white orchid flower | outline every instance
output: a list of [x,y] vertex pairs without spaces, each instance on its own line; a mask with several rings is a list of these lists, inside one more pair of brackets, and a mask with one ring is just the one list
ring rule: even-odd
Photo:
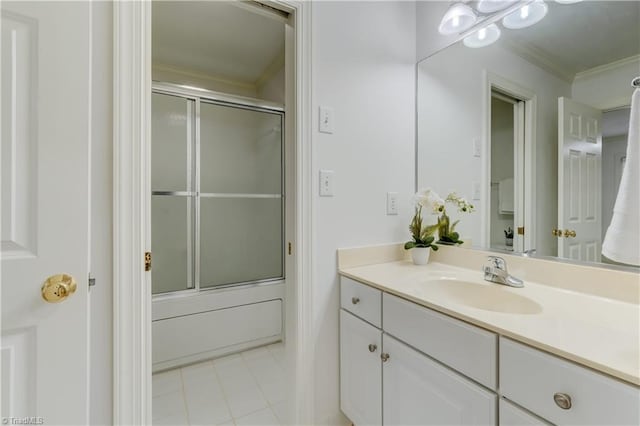
[[441,212],[444,207],[444,200],[434,191],[430,188],[419,190],[414,196],[414,200],[415,204],[420,206],[433,214],[437,214]]

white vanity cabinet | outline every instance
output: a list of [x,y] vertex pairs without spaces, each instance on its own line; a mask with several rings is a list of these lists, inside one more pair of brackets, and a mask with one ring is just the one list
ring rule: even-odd
[[341,308],[340,315],[340,383],[341,409],[355,425],[380,425],[382,421],[382,365],[380,356],[382,347],[382,331]]
[[383,368],[383,425],[489,425],[496,424],[496,395],[388,335],[383,335],[383,346],[385,357]]
[[[462,322],[448,318],[444,322],[441,314],[432,315],[432,311],[343,277],[341,282],[340,341],[340,399],[342,412],[356,425],[457,425],[481,425],[496,424],[497,395],[441,363],[447,363],[446,351],[433,350],[438,356],[438,361],[411,347],[423,349],[426,341],[436,336],[444,336],[444,330],[453,330],[448,340],[456,340],[449,350],[462,348],[464,343],[462,339],[469,338],[474,341],[474,330]],[[475,364],[468,360],[477,356],[483,361],[494,366],[485,373],[478,373],[483,378],[495,373],[495,335],[477,329],[483,335],[479,340],[486,350],[484,338],[493,339],[491,356],[494,361],[487,361],[482,354],[468,352],[462,355],[451,353],[451,362],[466,367]],[[385,326],[387,319],[392,327],[410,330],[406,335],[403,330],[398,338],[386,332]],[[478,367],[470,368],[477,373]]]
[[565,425],[640,425],[640,388],[548,353],[525,345],[497,334],[348,278],[341,277],[340,354],[341,409],[356,426],[373,425],[498,425],[502,426]]
[[355,425],[382,425],[382,364],[381,359],[382,343],[381,318],[381,303],[382,292],[378,290],[347,278],[341,278],[340,338],[340,402],[342,411]]
[[500,389],[503,396],[541,417],[557,425],[640,425],[640,389],[573,363],[506,338],[500,337]]

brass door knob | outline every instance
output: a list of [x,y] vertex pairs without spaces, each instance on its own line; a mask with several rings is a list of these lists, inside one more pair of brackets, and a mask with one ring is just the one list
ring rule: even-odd
[[369,343],[368,348],[370,352],[375,352],[377,349],[377,345],[373,344],[370,344]]
[[64,300],[76,291],[77,285],[76,280],[71,275],[65,274],[59,274],[48,277],[47,279],[43,284],[41,290],[42,296],[44,300],[50,303],[57,303]]
[[356,305],[357,304],[361,301],[360,300],[358,297],[352,297],[351,302],[352,300],[352,304]]
[[382,353],[381,356],[381,358],[383,362],[387,362],[389,360],[390,356],[388,353]]
[[575,238],[576,236],[577,235],[575,230],[568,230],[568,229],[564,231],[564,236],[565,238],[569,238],[570,237]]
[[564,230],[555,228],[553,229],[552,230],[552,235],[558,237],[562,237],[563,235],[563,231]]

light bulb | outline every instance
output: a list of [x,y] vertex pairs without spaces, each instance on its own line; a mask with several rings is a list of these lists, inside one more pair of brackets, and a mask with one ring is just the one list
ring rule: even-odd
[[461,33],[472,27],[477,22],[477,17],[473,9],[467,5],[462,3],[456,3],[449,8],[442,19],[438,29],[441,34],[446,35]]
[[477,4],[476,9],[481,13],[485,14],[489,14],[505,9],[510,6],[517,2],[519,0],[479,0]]
[[498,40],[501,34],[500,30],[496,24],[491,24],[486,27],[482,28],[474,33],[464,38],[463,42],[466,47],[475,48],[479,48],[483,47],[488,46]]
[[512,29],[519,29],[528,27],[535,24],[544,18],[548,11],[548,6],[543,0],[536,0],[535,1],[526,5],[504,17],[502,21],[505,28]]

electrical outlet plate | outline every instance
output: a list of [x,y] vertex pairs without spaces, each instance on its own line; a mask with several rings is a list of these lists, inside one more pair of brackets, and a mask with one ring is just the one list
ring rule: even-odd
[[387,192],[387,215],[398,215],[398,193],[396,192]]
[[331,134],[334,132],[334,114],[333,109],[328,107],[320,106],[319,109],[319,132]]
[[479,138],[474,138],[472,142],[473,152],[473,156],[476,157],[481,157],[481,150],[482,148],[481,143]]
[[334,189],[334,172],[331,170],[320,170],[319,189],[319,195],[322,197],[332,197]]

